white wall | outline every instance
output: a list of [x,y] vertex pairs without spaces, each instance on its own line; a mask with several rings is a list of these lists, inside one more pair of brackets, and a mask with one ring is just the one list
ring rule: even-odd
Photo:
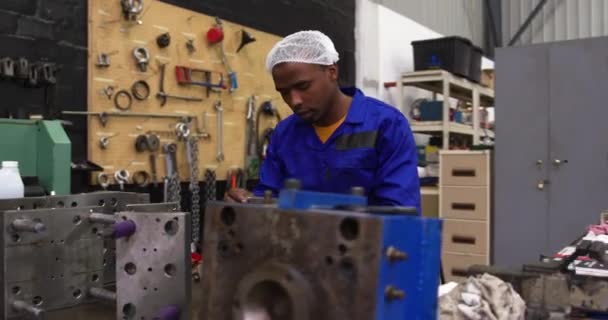
[[[413,55],[411,43],[413,41],[441,37],[442,35],[406,17],[370,0],[357,0],[356,25],[355,31],[356,47],[356,84],[366,95],[375,97],[392,105],[397,105],[398,93],[397,88],[384,89],[383,83],[398,80],[401,73],[413,70]],[[409,107],[415,99],[424,97],[431,98],[430,94],[426,91],[413,88],[406,88],[403,113],[409,116]],[[493,62],[484,58],[481,68],[493,68]]]

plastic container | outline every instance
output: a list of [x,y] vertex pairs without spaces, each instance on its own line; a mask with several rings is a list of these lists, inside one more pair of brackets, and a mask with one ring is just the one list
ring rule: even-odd
[[481,80],[481,64],[482,56],[483,52],[481,48],[474,45],[472,45],[471,48],[470,66],[469,75],[468,79],[479,84]]
[[17,161],[2,161],[2,167],[0,170],[0,199],[5,199],[24,198],[24,185],[20,175]]
[[414,59],[414,68],[416,71],[432,69],[443,69],[454,74],[469,78],[471,63],[472,44],[470,40],[460,37],[453,36],[441,38],[416,41],[411,42],[413,47]]

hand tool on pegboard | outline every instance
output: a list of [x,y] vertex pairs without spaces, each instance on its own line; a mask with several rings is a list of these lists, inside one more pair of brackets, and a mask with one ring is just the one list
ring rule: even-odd
[[225,53],[223,40],[224,40],[223,24],[221,19],[219,17],[215,17],[216,25],[208,30],[207,35],[207,41],[211,44],[218,44],[222,61],[227,70],[230,84],[229,92],[231,93],[238,89],[238,85],[236,72],[234,72],[229,63]]
[[[224,76],[222,72],[213,71],[209,70],[192,68],[184,66],[175,66],[175,72],[178,84],[183,85],[195,85],[205,87],[207,88],[207,97],[209,97],[211,91],[218,91],[226,88],[226,84],[224,82]],[[212,83],[213,74],[217,74],[219,79],[216,83]],[[199,80],[193,80],[197,75],[201,75],[203,79]]]
[[165,105],[167,100],[167,98],[171,98],[178,99],[186,101],[203,101],[203,99],[202,98],[192,97],[180,96],[167,94],[164,90],[164,81],[166,64],[160,64],[159,69],[160,74],[159,79],[160,77],[159,84],[159,90],[157,94],[157,99],[158,97],[161,101],[161,107]]
[[248,100],[247,104],[246,121],[246,126],[245,133],[246,131],[245,160],[245,168],[247,179],[257,178],[259,174],[259,161],[257,147],[258,140],[256,126],[256,100],[253,94]]

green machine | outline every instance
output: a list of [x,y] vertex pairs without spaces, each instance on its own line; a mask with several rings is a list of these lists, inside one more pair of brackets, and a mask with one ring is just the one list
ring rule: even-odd
[[37,177],[40,185],[48,194],[66,195],[70,194],[71,168],[71,143],[60,122],[55,120],[32,120],[0,119],[0,161],[18,161],[21,177]]

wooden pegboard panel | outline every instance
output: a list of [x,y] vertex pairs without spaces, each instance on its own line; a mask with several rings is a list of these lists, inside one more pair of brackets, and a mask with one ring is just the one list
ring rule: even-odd
[[[143,101],[133,100],[131,108],[125,112],[195,115],[202,126],[202,112],[207,114],[206,128],[212,139],[199,141],[199,170],[201,174],[206,168],[216,169],[218,179],[224,179],[227,169],[244,166],[245,142],[245,116],[248,98],[253,95],[257,98],[257,108],[265,101],[272,100],[283,118],[292,112],[275,91],[271,75],[264,69],[266,55],[280,37],[223,20],[225,53],[232,69],[237,72],[239,88],[231,94],[225,89],[221,94],[213,93],[207,98],[205,88],[197,86],[181,86],[177,84],[174,67],[180,65],[223,72],[227,83],[227,71],[222,63],[217,45],[207,45],[206,31],[215,24],[215,18],[154,0],[144,0],[145,7],[139,18],[141,24],[126,21],[122,16],[120,1],[105,1],[89,0],[88,112],[115,112],[114,97],[110,99],[102,92],[106,86],[115,86],[114,92],[121,90],[129,91],[134,81],[145,80],[151,87],[150,97]],[[95,116],[88,116],[87,120],[89,141],[88,158],[103,167],[106,173],[111,177],[116,170],[126,169],[133,173],[140,170],[150,172],[149,152],[136,152],[134,145],[137,136],[151,132],[160,132],[161,146],[166,143],[177,142],[178,172],[182,181],[188,181],[190,175],[184,142],[178,142],[176,137],[170,134],[178,120],[146,117],[127,118],[110,116],[105,127]],[[159,89],[159,63],[166,63],[165,93],[203,98],[203,102],[188,102],[169,98],[165,106],[161,107],[156,95]],[[220,99],[224,108],[223,121],[223,140],[225,159],[222,163],[216,160],[217,114],[213,104]],[[138,46],[146,47],[150,54],[150,62],[145,72],[140,71],[133,56],[133,49]],[[246,46],[239,53],[235,52],[241,42],[241,29],[248,30],[257,40]],[[160,49],[156,43],[157,36],[167,31],[171,36],[171,44],[166,48]],[[156,152],[158,179],[165,177],[165,161],[161,152]],[[106,68],[96,67],[97,56],[102,53],[109,54],[111,65]],[[99,139],[103,136],[110,137],[107,149],[100,148]],[[190,38],[197,50],[191,54],[185,45]],[[275,124],[264,120],[259,130]],[[96,174],[91,181],[97,183]]]

